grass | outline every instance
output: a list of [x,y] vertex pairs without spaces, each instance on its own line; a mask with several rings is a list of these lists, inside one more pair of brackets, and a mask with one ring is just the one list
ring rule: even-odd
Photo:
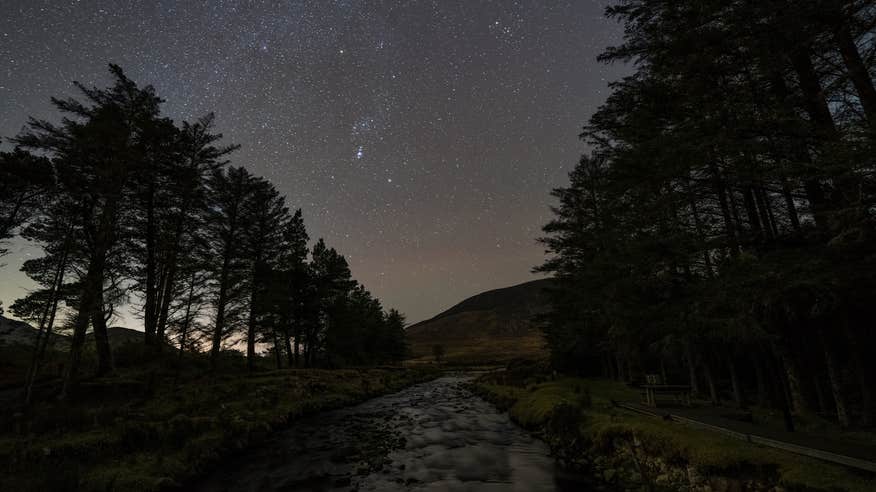
[[153,491],[184,485],[225,457],[260,440],[295,419],[306,414],[351,404],[434,377],[436,373],[428,368],[408,369],[394,367],[328,370],[309,369],[263,370],[249,375],[239,367],[241,360],[226,361],[224,370],[214,376],[198,361],[190,361],[182,378],[175,380],[174,365],[166,360],[120,368],[114,375],[84,382],[79,399],[64,404],[47,398],[28,408],[5,407],[0,419],[0,490],[96,490]]
[[567,378],[529,383],[523,386],[500,384],[495,374],[479,381],[476,390],[508,411],[513,419],[528,428],[540,429],[550,442],[549,427],[554,410],[564,405],[574,405],[577,409],[577,424],[579,433],[587,443],[586,452],[592,455],[608,454],[620,442],[637,442],[648,456],[658,456],[668,463],[681,466],[692,465],[704,473],[733,477],[758,477],[765,480],[774,480],[790,490],[845,490],[859,492],[876,490],[876,480],[871,476],[840,466],[770,448],[758,446],[710,432],[691,428],[618,409],[612,405],[612,401],[634,401],[640,398],[638,391],[618,382],[594,379]]
[[447,338],[436,341],[427,340],[423,341],[417,340],[411,342],[412,362],[418,364],[434,362],[433,346],[437,344],[444,345],[446,353],[441,361],[450,366],[503,365],[516,358],[523,357],[536,357],[545,353],[543,339],[539,336],[527,336],[513,337],[492,337],[474,336],[470,338]]
[[434,360],[433,349],[435,345],[442,345],[446,351],[442,361],[449,365],[463,366],[496,364],[503,365],[516,358],[522,357],[529,358],[547,356],[543,334],[536,325],[528,321],[507,322],[505,316],[494,310],[462,312],[432,320],[411,327],[406,334],[410,346],[412,359],[420,363]]

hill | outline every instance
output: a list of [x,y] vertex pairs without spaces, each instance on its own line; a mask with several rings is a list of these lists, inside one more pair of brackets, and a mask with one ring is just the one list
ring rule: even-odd
[[552,283],[551,279],[541,279],[509,287],[487,291],[469,298],[428,320],[407,327],[407,337],[411,347],[412,359],[416,361],[427,361],[433,359],[433,346],[443,345],[447,362],[461,364],[482,364],[503,363],[518,357],[538,358],[546,355],[542,334],[534,320],[534,316],[547,310],[548,302],[544,289]]
[[[0,346],[33,345],[36,341],[38,332],[36,328],[25,322],[0,316]],[[53,345],[62,347],[69,343],[69,337],[55,333],[53,333]]]
[[[0,346],[33,345],[36,340],[38,331],[29,323],[0,316]],[[137,342],[142,342],[144,335],[142,331],[121,327],[108,327],[107,332],[111,346],[117,346]],[[53,344],[58,349],[67,350],[70,336],[55,332]],[[90,345],[93,335],[89,331],[86,343]]]
[[[107,327],[107,334],[111,348],[131,343],[143,343],[144,337],[144,332],[124,327]],[[87,336],[87,343],[90,343],[94,334],[90,333]]]

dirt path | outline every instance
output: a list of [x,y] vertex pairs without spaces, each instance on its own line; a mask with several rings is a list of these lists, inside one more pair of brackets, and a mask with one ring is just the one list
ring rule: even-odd
[[623,406],[635,411],[652,415],[656,417],[673,416],[678,421],[694,426],[698,423],[713,427],[715,431],[729,431],[723,433],[759,444],[775,447],[799,454],[804,454],[821,459],[871,471],[876,471],[876,446],[839,438],[812,434],[801,431],[791,432],[772,427],[731,418],[733,410],[720,407],[689,407],[654,408],[642,404],[625,402]]

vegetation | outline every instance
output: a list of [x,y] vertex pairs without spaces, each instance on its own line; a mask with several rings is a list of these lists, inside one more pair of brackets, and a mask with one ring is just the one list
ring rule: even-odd
[[[352,404],[435,376],[427,369],[411,370],[394,367],[347,369],[293,369],[271,370],[271,358],[258,359],[255,373],[248,373],[246,356],[237,351],[222,351],[215,367],[206,355],[163,353],[157,355],[141,343],[128,343],[115,349],[116,369],[112,375],[81,382],[76,395],[65,401],[40,397],[27,409],[2,408],[0,415],[0,459],[2,463],[1,490],[102,490],[149,491],[179,488],[201,476],[219,461],[247,446],[254,445],[297,418],[310,413]],[[87,367],[97,365],[97,353],[84,353],[83,362]],[[52,394],[52,385],[37,388],[37,396]]]
[[[4,462],[0,490],[160,490],[190,480],[223,455],[258,441],[282,424],[306,413],[353,403],[431,377],[429,371],[366,367],[400,362],[407,354],[402,313],[384,310],[380,302],[352,278],[345,258],[319,238],[310,248],[301,211],[290,212],[285,199],[270,182],[226,161],[237,146],[218,144],[222,136],[213,132],[213,115],[179,126],[160,114],[160,100],[150,87],[140,88],[116,66],[110,66],[114,84],[105,90],[77,85],[84,99],[52,100],[63,116],[59,124],[34,119],[15,140],[15,151],[0,154],[0,241],[19,235],[40,245],[45,255],[26,261],[22,270],[40,286],[10,306],[14,315],[37,325],[36,343],[1,347],[0,461]],[[131,330],[108,327],[120,307],[137,305],[146,330],[130,344]]]
[[441,363],[446,354],[446,350],[444,346],[440,344],[435,344],[432,348],[432,352],[436,363]]
[[516,358],[545,357],[544,337],[537,323],[533,321],[532,315],[546,311],[547,301],[544,288],[550,284],[550,280],[543,279],[478,294],[463,301],[430,319],[409,326],[406,330],[406,338],[410,347],[410,362],[415,363],[430,363],[435,361],[435,345],[442,345],[445,351],[440,358],[448,365],[461,366],[502,366]]
[[[642,455],[658,459],[664,464],[680,469],[692,466],[712,479],[717,477],[742,478],[781,485],[791,490],[837,490],[860,491],[873,490],[874,480],[842,467],[725,437],[708,431],[703,431],[621,410],[613,406],[613,401],[635,400],[640,397],[635,389],[617,381],[571,377],[549,378],[544,375],[542,367],[518,367],[507,371],[490,374],[478,380],[473,388],[477,393],[501,407],[508,409],[512,419],[524,426],[540,433],[567,466],[582,466],[592,472],[602,473],[610,482],[624,481],[631,490],[640,486],[642,479],[659,490],[677,490],[667,481],[671,473],[665,469],[656,473],[641,462],[637,465],[629,462],[624,453],[632,446],[638,446]],[[629,476],[620,472],[625,467],[629,468]],[[642,477],[649,472],[653,476]]]
[[792,415],[822,414],[844,427],[873,425],[876,414],[872,353],[876,347],[873,297],[876,290],[874,207],[876,200],[876,95],[874,72],[876,7],[866,1],[662,1],[622,0],[607,11],[625,24],[625,41],[601,55],[604,62],[632,62],[636,73],[612,84],[612,94],[584,128],[582,137],[592,148],[571,174],[570,186],[553,191],[559,203],[542,239],[550,258],[537,270],[556,274],[551,313],[544,317],[547,341],[555,366],[572,373],[609,376],[622,380],[640,380],[645,373],[663,374],[671,382],[689,381],[694,392],[715,402],[729,398],[739,407],[752,403],[784,411],[786,427],[793,429]]
[[150,87],[138,87],[118,66],[110,65],[113,84],[104,90],[76,84],[82,99],[52,99],[62,118],[59,124],[33,119],[13,141],[16,150],[0,155],[0,241],[18,235],[42,245],[44,256],[26,261],[22,270],[41,286],[12,304],[12,313],[37,325],[39,332],[28,372],[24,400],[29,402],[55,331],[72,333],[60,396],[69,399],[79,384],[88,332],[96,352],[95,376],[109,375],[115,368],[107,327],[119,308],[132,303],[138,307],[145,329],[142,343],[157,355],[175,345],[179,356],[208,349],[214,369],[227,348],[245,347],[248,370],[254,370],[261,352],[267,351],[277,367],[333,367],[401,362],[406,355],[403,315],[394,310],[385,312],[380,302],[352,278],[345,258],[320,238],[310,249],[301,210],[291,212],[284,198],[268,180],[251,175],[244,167],[229,166],[227,158],[238,146],[219,144],[212,115],[178,125],[160,114],[161,100]]

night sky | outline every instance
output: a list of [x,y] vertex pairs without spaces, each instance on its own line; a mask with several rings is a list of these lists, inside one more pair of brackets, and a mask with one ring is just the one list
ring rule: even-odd
[[[354,275],[388,307],[400,308],[412,322],[424,319],[474,293],[532,279],[531,268],[543,260],[543,250],[534,240],[549,217],[549,190],[566,182],[568,173],[586,149],[577,137],[582,125],[607,95],[607,83],[625,73],[623,67],[599,65],[594,59],[606,46],[619,43],[621,27],[601,15],[606,1],[573,0],[245,1],[113,1],[4,0],[0,9],[0,138],[18,134],[29,115],[58,121],[48,97],[72,95],[71,80],[99,86],[108,85],[107,63],[117,63],[140,85],[152,84],[165,100],[164,113],[177,120],[191,120],[213,110],[226,143],[242,144],[232,161],[272,180],[293,208],[302,208],[311,238],[323,237],[348,258]],[[17,241],[0,272],[0,298],[7,307],[31,284],[18,270],[22,259],[39,251]]]

